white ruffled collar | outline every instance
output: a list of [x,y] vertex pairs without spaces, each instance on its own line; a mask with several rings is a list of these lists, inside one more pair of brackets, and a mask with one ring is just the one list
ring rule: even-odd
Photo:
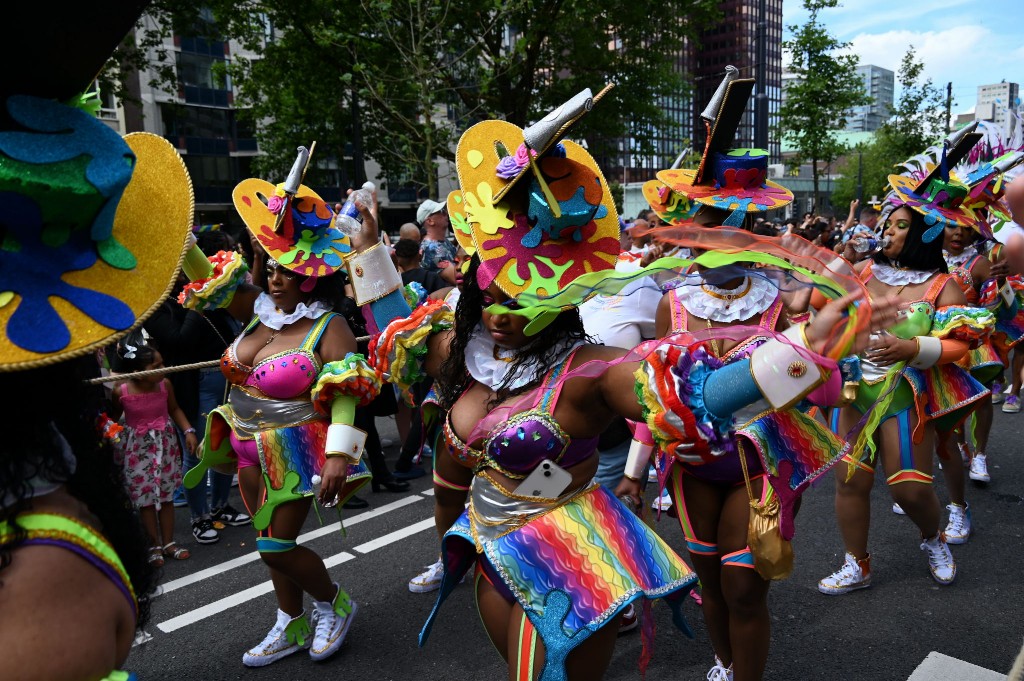
[[[675,293],[681,305],[692,315],[699,318],[721,323],[747,320],[764,313],[772,304],[778,296],[778,289],[764,277],[746,275],[737,289],[723,289],[706,283],[698,276],[688,275],[683,285],[675,289]],[[740,296],[729,301],[727,296]]]
[[261,323],[274,330],[278,330],[302,318],[317,319],[331,310],[330,306],[322,301],[318,300],[314,301],[309,305],[300,302],[294,311],[287,314],[279,310],[273,300],[267,293],[263,292],[258,297],[254,306],[254,311]]
[[974,258],[978,256],[978,252],[975,246],[971,245],[966,248],[958,255],[954,255],[945,250],[943,253],[948,266],[952,268],[956,268],[960,267]]
[[[465,361],[467,369],[474,380],[494,390],[503,384],[514,362],[518,350],[508,350],[497,347],[492,338],[480,322],[468,341],[465,352]],[[540,374],[562,362],[573,351],[584,343],[578,342],[571,346],[549,356],[544,361],[544,367],[536,357],[524,367],[507,387],[514,390],[535,381]]]
[[923,283],[936,274],[937,270],[931,270],[927,271],[896,268],[889,265],[874,263],[872,266],[872,275],[884,284],[891,286],[895,286],[914,285]]

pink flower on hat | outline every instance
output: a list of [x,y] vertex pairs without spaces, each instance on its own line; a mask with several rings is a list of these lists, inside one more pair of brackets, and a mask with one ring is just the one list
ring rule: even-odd
[[285,202],[283,198],[275,195],[268,198],[267,206],[270,211],[275,215],[281,212]]
[[537,152],[529,149],[526,147],[525,143],[519,145],[515,153],[515,163],[521,168],[526,167],[529,163],[529,158],[537,158]]

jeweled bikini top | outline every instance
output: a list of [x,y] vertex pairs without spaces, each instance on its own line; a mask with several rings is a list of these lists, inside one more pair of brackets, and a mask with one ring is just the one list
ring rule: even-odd
[[522,479],[542,461],[548,459],[563,467],[570,467],[589,458],[596,449],[599,438],[573,439],[563,430],[553,416],[563,383],[561,377],[570,365],[574,352],[550,371],[536,391],[538,397],[531,408],[515,414],[492,428],[484,440],[482,450],[470,448],[453,430],[449,414],[444,423],[444,437],[455,459],[464,465],[476,468],[493,468],[513,479]]
[[291,399],[308,394],[322,367],[316,356],[315,350],[324,331],[335,313],[321,315],[315,322],[299,347],[266,357],[250,368],[237,359],[237,347],[241,339],[250,333],[260,321],[255,317],[222,355],[221,370],[231,384],[255,387],[268,397],[275,399]]

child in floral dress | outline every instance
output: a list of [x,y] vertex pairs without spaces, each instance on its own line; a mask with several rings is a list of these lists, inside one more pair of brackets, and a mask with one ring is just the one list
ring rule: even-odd
[[[177,546],[173,538],[174,522],[173,492],[181,481],[182,452],[175,424],[185,433],[185,442],[189,452],[195,452],[198,442],[194,429],[177,403],[170,381],[160,374],[130,379],[114,388],[112,397],[115,416],[123,411],[125,427],[117,446],[129,495],[140,515],[151,542],[149,562],[160,567],[166,557],[182,560],[190,557],[189,550]],[[162,368],[163,358],[144,330],[133,333],[118,343],[116,350],[116,367],[122,373]]]

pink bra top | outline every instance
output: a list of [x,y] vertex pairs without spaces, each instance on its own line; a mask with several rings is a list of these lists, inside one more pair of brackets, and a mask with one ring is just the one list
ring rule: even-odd
[[127,425],[135,431],[161,430],[165,427],[169,419],[168,404],[168,395],[162,381],[158,391],[143,393],[128,393],[126,384],[120,385],[120,400]]
[[224,352],[221,363],[221,371],[232,384],[255,387],[268,397],[275,399],[293,399],[309,393],[322,367],[315,354],[315,350],[324,331],[335,313],[328,313],[318,318],[299,347],[266,357],[250,367],[240,362],[237,357],[237,345],[259,322],[255,317],[246,328]]
[[530,409],[516,414],[493,428],[484,440],[482,450],[473,449],[454,432],[449,415],[445,420],[443,431],[447,443],[455,459],[467,466],[493,468],[513,479],[523,479],[546,458],[566,468],[586,460],[595,452],[599,437],[573,440],[560,426],[553,415],[563,382],[560,378],[570,364],[574,355],[574,350],[566,359],[550,371],[536,391],[538,398]]

